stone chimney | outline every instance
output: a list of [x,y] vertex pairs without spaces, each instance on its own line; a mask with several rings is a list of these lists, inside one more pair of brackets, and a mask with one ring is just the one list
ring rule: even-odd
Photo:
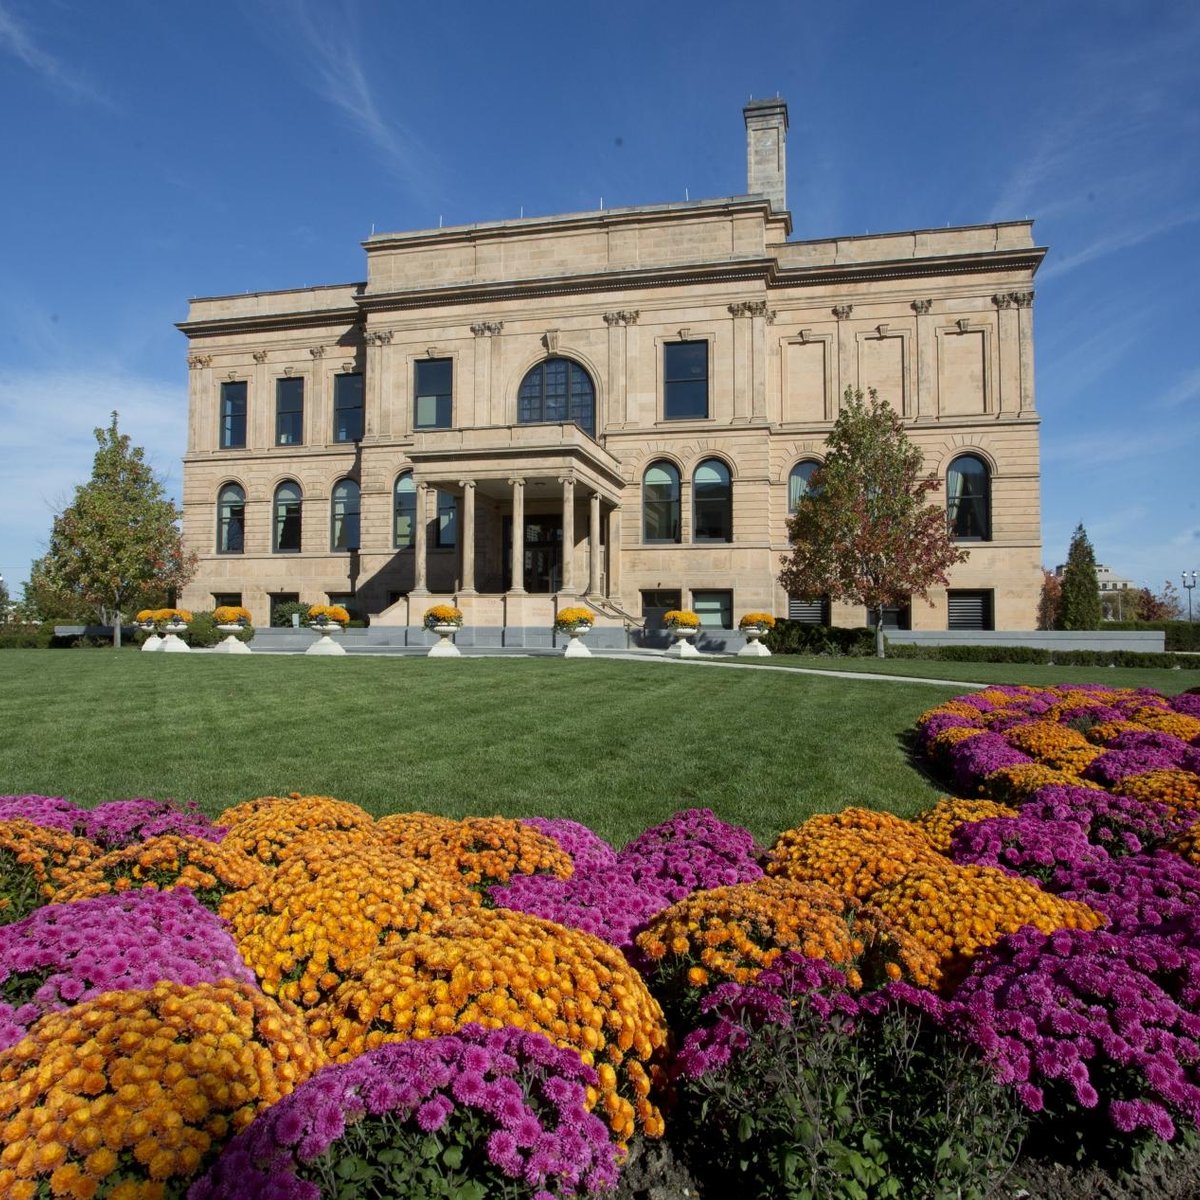
[[788,114],[786,102],[777,97],[773,99],[751,100],[743,109],[747,135],[747,194],[764,194],[775,212],[788,212],[786,192],[786,137],[788,125]]

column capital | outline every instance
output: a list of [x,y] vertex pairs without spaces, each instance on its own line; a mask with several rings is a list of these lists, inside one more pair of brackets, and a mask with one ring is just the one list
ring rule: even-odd
[[933,302],[932,299],[918,299],[911,302],[911,307],[915,314],[920,315],[925,315],[929,313]]
[[464,489],[474,489],[476,486],[476,481],[468,479],[458,479],[458,485]]
[[506,482],[511,486],[523,488],[525,486],[526,480],[522,477],[509,477]]
[[567,473],[557,477],[557,481],[562,484],[574,486],[577,481],[573,473]]
[[206,355],[193,355],[188,358],[188,366],[192,369],[201,369],[211,366],[213,356],[210,354]]
[[833,306],[832,311],[833,314],[839,321],[848,319],[852,314],[854,305],[850,304],[841,304]]
[[505,322],[501,321],[483,321],[475,323],[470,326],[471,331],[475,337],[493,337],[501,334]]

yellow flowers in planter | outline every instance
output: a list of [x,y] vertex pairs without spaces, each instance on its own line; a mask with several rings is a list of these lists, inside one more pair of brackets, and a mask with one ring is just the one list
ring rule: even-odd
[[411,932],[428,928],[436,921],[480,905],[479,897],[464,885],[439,874],[434,868],[405,858],[381,842],[349,833],[323,833],[293,842],[279,868],[256,886],[228,897],[219,912],[230,923],[234,941],[266,992],[310,1009],[329,997],[358,960]]
[[663,617],[663,623],[665,627],[672,629],[676,628],[699,629],[701,623],[698,615],[690,610],[668,610]]
[[148,609],[139,611],[135,618],[135,623],[161,625],[166,624],[189,623],[193,620],[193,613],[189,610],[178,608],[164,608],[152,610]]
[[897,880],[918,864],[939,862],[941,858],[921,828],[890,813],[850,807],[836,814],[818,814],[797,828],[781,833],[771,849],[766,869],[770,875],[781,875],[792,880],[823,882],[858,900],[869,898],[880,888]]
[[999,817],[1018,817],[1019,809],[990,800],[943,797],[935,805],[916,816],[912,823],[924,832],[936,850],[944,854],[949,849],[952,834],[961,824]]
[[382,818],[374,825],[378,835],[388,844],[407,856],[428,862],[432,868],[480,888],[507,881],[514,874],[548,873],[566,879],[573,873],[573,860],[557,841],[518,821],[497,816],[454,820],[423,813],[401,813]]
[[338,832],[357,831],[370,838],[375,837],[375,823],[367,813],[356,805],[325,796],[292,795],[286,798],[265,797],[249,801],[222,814],[221,821],[229,827],[223,845],[236,848],[268,865],[278,864],[290,843],[319,832]]
[[683,971],[689,988],[703,988],[715,980],[751,981],[786,949],[843,966],[852,987],[863,986],[862,970],[898,979],[902,975],[924,984],[936,970],[936,962],[916,940],[890,928],[875,908],[856,908],[847,895],[823,883],[765,877],[759,880],[695,892],[657,915],[637,938],[637,947],[662,972]]
[[557,610],[554,628],[559,631],[572,632],[580,626],[591,626],[594,622],[594,614],[589,608],[582,606],[570,606]]
[[455,606],[444,604],[432,605],[423,615],[423,626],[429,630],[438,625],[451,625],[461,627],[463,623],[463,612]]
[[228,983],[189,986],[163,981],[148,991],[113,991],[37,1021],[27,1037],[0,1058],[0,1196],[159,1197],[183,1194],[185,1184],[230,1137],[325,1063],[296,1011],[281,1007],[249,985]]
[[309,607],[307,615],[309,621],[319,623],[335,623],[345,626],[350,619],[347,609],[340,605],[321,605],[317,604]]
[[188,886],[205,906],[215,910],[225,894],[263,882],[265,878],[265,868],[226,840],[220,844],[201,838],[163,834],[95,858],[73,873],[73,879],[58,891],[53,899],[64,903],[137,888],[166,889]]
[[385,947],[357,964],[326,1006],[314,1013],[309,1025],[315,1036],[324,1037],[330,1057],[343,1062],[384,1043],[448,1034],[473,1021],[492,1029],[512,1025],[544,1034],[561,1047],[577,1049],[585,1062],[596,1067],[601,1086],[588,1099],[600,1108],[614,1133],[624,1142],[637,1131],[660,1137],[663,1119],[649,1097],[658,1054],[665,1048],[667,1032],[661,1009],[621,952],[594,936],[527,915],[498,909],[444,922]]
[[877,892],[872,901],[885,915],[935,953],[938,963],[931,986],[952,989],[969,970],[972,958],[981,950],[1028,924],[1046,933],[1065,928],[1090,930],[1105,925],[1105,917],[1080,902],[1065,900],[1043,891],[1031,882],[990,867],[955,864],[943,858],[939,863],[916,865],[899,880]]
[[213,615],[216,624],[250,624],[252,619],[248,610],[241,606],[223,605],[216,608]]
[[765,632],[775,628],[776,620],[772,614],[760,612],[751,612],[744,615],[739,622],[739,629],[756,628]]

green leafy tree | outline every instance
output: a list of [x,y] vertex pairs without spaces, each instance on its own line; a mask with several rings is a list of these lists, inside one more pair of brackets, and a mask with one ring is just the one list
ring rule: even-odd
[[1079,524],[1072,537],[1065,567],[1062,574],[1061,598],[1057,628],[1063,630],[1094,630],[1100,627],[1102,615],[1095,554],[1082,524]]
[[871,389],[866,403],[861,390],[847,388],[838,418],[829,436],[825,461],[814,475],[788,526],[792,550],[783,557],[780,581],[789,594],[807,597],[824,595],[862,605],[875,614],[877,655],[884,657],[883,612],[886,607],[908,603],[912,595],[927,598],[931,587],[946,584],[948,569],[968,556],[951,541],[944,507],[928,503],[927,497],[942,485],[936,475],[923,473],[923,455],[908,439],[897,413]]
[[178,524],[181,515],[144,459],[144,451],[118,430],[118,414],[113,411],[110,427],[94,430],[98,445],[90,481],[77,487],[74,499],[54,520],[48,552],[33,569],[47,597],[74,598],[112,622],[114,645],[120,646],[122,616],[130,613],[139,601],[182,587],[195,571],[196,556],[185,553]]
[[1138,620],[1148,622],[1158,622],[1182,619],[1184,609],[1178,590],[1170,580],[1164,582],[1163,590],[1156,594],[1148,588],[1141,588],[1136,594],[1136,615]]

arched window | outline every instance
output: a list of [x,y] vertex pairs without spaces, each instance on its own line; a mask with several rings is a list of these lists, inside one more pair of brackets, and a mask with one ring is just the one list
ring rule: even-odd
[[594,435],[595,421],[595,390],[591,378],[579,364],[564,358],[551,358],[533,367],[522,380],[518,394],[518,423],[560,423],[573,422],[590,435]]
[[693,541],[712,541],[731,542],[733,530],[731,477],[728,467],[719,459],[711,459],[700,462],[693,475]]
[[815,460],[805,460],[796,464],[792,469],[789,476],[788,505],[788,512],[793,514],[797,511],[802,497],[810,491],[812,478],[822,464]]
[[245,495],[244,489],[237,484],[229,483],[221,488],[218,498],[217,552],[221,554],[240,554],[244,552]]
[[412,472],[405,472],[397,477],[394,487],[394,547],[402,549],[414,548],[415,543],[416,499],[416,487]]
[[336,484],[332,493],[331,516],[331,550],[357,550],[360,546],[360,486],[352,479],[343,479]]
[[301,548],[302,518],[301,513],[301,493],[299,485],[292,481],[284,481],[275,489],[273,540],[273,551],[278,552],[299,552]]
[[680,542],[680,478],[677,470],[671,463],[659,461],[652,464],[647,469],[643,478],[643,536],[645,542]]
[[951,536],[960,540],[990,540],[990,475],[986,463],[979,457],[970,454],[960,456],[951,462],[947,474],[947,514]]

